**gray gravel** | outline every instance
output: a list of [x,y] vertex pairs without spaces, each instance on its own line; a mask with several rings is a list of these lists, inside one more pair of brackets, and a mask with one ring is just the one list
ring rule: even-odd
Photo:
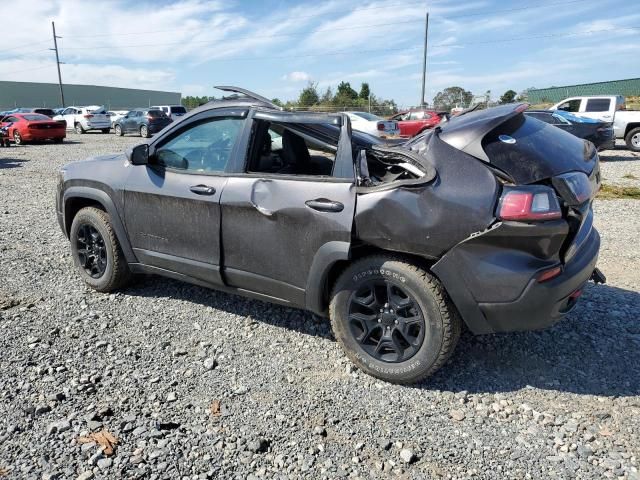
[[[56,223],[53,202],[56,171],[64,162],[118,150],[141,141],[135,137],[91,134],[70,136],[63,145],[29,145],[0,151],[0,477],[15,479],[67,479],[342,478],[640,478],[638,466],[640,451],[640,256],[640,201],[596,201],[597,223],[604,239],[599,265],[610,281],[606,286],[589,286],[578,308],[557,326],[543,332],[475,337],[465,333],[451,361],[427,383],[414,387],[391,386],[362,374],[349,363],[334,340],[326,322],[304,312],[240,298],[160,278],[146,277],[122,293],[100,294],[85,288],[72,268],[68,245]],[[625,174],[639,171],[640,159],[616,149],[602,165],[603,177],[626,182]],[[104,429],[117,439],[117,445],[104,444]]]

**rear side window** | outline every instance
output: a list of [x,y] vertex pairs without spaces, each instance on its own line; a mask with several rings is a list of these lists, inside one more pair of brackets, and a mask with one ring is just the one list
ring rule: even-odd
[[565,102],[558,106],[558,110],[561,110],[569,112],[579,112],[581,101],[580,99],[573,99],[575,100],[570,100],[566,102]]
[[585,112],[604,112],[609,111],[610,107],[611,99],[588,99],[586,108]]

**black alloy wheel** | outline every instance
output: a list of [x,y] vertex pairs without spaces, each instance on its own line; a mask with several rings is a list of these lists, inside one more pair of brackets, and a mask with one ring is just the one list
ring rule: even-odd
[[364,284],[351,295],[348,314],[349,330],[354,339],[366,353],[377,360],[390,363],[404,362],[414,356],[423,344],[426,329],[424,316],[416,300],[399,285],[388,279],[375,279]]
[[81,266],[89,276],[95,279],[101,278],[105,273],[107,266],[107,251],[103,237],[96,228],[88,224],[82,224],[79,228],[76,237],[78,259]]

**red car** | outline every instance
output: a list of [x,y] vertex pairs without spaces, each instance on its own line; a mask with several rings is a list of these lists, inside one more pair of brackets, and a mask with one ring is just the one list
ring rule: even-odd
[[398,122],[401,137],[412,137],[428,129],[435,127],[441,120],[441,114],[435,111],[423,110],[411,110],[396,114],[396,115],[390,118]]
[[0,123],[0,127],[10,124],[8,131],[8,136],[17,146],[32,141],[52,140],[56,143],[61,143],[66,136],[66,126],[64,122],[55,121],[45,115],[34,113],[16,113],[3,117]]

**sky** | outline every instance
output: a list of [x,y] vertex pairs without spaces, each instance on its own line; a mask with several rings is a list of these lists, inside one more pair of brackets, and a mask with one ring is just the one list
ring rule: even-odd
[[63,82],[177,91],[185,95],[221,96],[213,85],[236,85],[270,98],[295,99],[308,82],[316,82],[320,92],[345,80],[358,90],[362,82],[368,82],[375,96],[395,100],[400,107],[419,104],[421,91],[425,12],[429,11],[427,78],[427,101],[447,86],[460,86],[479,96],[489,90],[494,99],[506,91],[640,77],[640,14],[635,1],[623,0],[388,0],[384,1],[324,0],[299,1],[279,0],[131,0],[21,0],[9,20],[19,28],[5,28],[0,50],[0,80],[39,82],[57,82],[51,27],[52,20],[56,24]]

